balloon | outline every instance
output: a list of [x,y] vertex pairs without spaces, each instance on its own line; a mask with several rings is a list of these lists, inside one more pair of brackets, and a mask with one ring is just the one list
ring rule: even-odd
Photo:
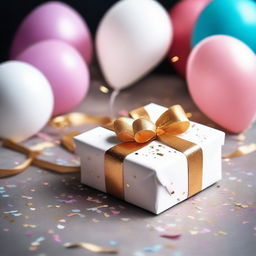
[[193,32],[192,41],[193,46],[203,39],[209,36],[217,34],[229,35],[241,40],[250,47],[251,47],[254,52],[256,52],[256,2],[252,0],[215,0],[208,5],[200,15],[197,21]]
[[90,62],[92,54],[92,45],[90,32],[85,22],[78,12],[66,4],[59,2],[49,2],[39,6],[30,13],[23,21],[17,31],[11,48],[11,58],[13,59],[28,47],[37,42],[50,39],[57,39],[66,42],[78,50],[86,61],[88,63]]
[[0,65],[0,138],[9,139],[19,142],[28,138],[34,135],[42,129],[48,121],[52,113],[53,107],[53,96],[51,88],[48,81],[42,73],[34,67],[26,63],[15,61],[8,61]]
[[216,35],[207,38],[200,42],[192,51],[188,61],[187,72],[187,79],[190,92],[193,99],[199,108],[211,119],[229,131],[236,133],[241,132],[248,128],[253,120],[256,113],[256,58],[253,51],[249,47],[239,40],[230,36],[220,35]]
[[45,40],[47,41],[42,41],[31,46],[21,53],[16,59],[22,61],[29,63],[41,70],[50,82],[54,96],[54,108],[53,115],[63,114],[70,111],[81,102],[87,93],[89,86],[89,74],[87,66],[80,55],[73,47],[61,41],[53,40]]
[[186,66],[188,57],[191,50],[191,38],[194,25],[200,13],[211,0],[182,0],[175,5],[169,12],[170,17],[173,23],[173,42],[171,48],[169,52],[169,58],[172,64],[177,71],[184,77],[186,73]]
[[157,2],[153,0],[123,0],[116,3],[105,15],[101,21],[96,34],[96,47],[99,60],[105,78],[111,87],[118,89],[126,87],[130,85],[143,76],[159,63],[166,54],[170,46],[172,37],[172,26],[167,13],[163,7]]

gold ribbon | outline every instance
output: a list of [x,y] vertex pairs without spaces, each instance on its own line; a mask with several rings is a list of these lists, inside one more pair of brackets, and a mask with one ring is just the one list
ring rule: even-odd
[[[30,149],[23,146],[13,141],[9,140],[3,140],[2,146],[12,149],[18,152],[26,154],[28,157],[24,162],[15,167],[11,169],[0,168],[0,178],[2,178],[15,175],[20,173],[27,169],[31,165],[35,165],[39,167],[43,168],[60,173],[65,173],[80,172],[80,166],[68,166],[54,163],[38,158],[42,152],[37,149]],[[108,117],[104,116],[99,116],[89,115],[82,113],[75,112],[55,117],[51,119],[49,123],[52,127],[56,128],[61,129],[65,128],[69,126],[76,126],[86,124],[99,124],[103,125],[108,123],[112,120]],[[67,149],[72,152],[74,151],[73,137],[79,134],[80,132],[75,131],[70,133],[69,133],[62,136],[61,141],[62,145]]]
[[188,165],[188,196],[192,196],[202,190],[203,153],[201,148],[196,144],[176,136],[185,132],[189,127],[190,123],[185,112],[180,105],[174,105],[162,114],[155,123],[152,122],[147,112],[143,107],[134,110],[130,112],[131,118],[127,117],[122,117],[115,120],[112,127],[107,127],[114,131],[119,139],[122,143],[111,148],[105,152],[105,173],[106,191],[115,196],[124,199],[124,189],[123,166],[124,159],[130,154],[144,147],[151,141],[156,139],[170,147],[184,154],[186,157]]
[[42,152],[40,151],[34,151],[21,145],[10,140],[4,140],[2,145],[5,147],[12,149],[16,151],[24,154],[28,156],[28,157],[24,162],[17,166],[11,169],[0,169],[0,178],[2,178],[15,175],[20,173],[27,169],[30,165],[33,165],[53,171],[60,173],[68,173],[79,172],[80,170],[80,166],[70,166],[53,163],[42,159],[38,158]]
[[49,123],[52,127],[57,128],[65,128],[69,126],[77,126],[85,124],[106,124],[110,122],[112,120],[108,117],[104,116],[100,116],[90,115],[78,112],[75,112],[64,115],[58,116],[57,116],[51,119]]

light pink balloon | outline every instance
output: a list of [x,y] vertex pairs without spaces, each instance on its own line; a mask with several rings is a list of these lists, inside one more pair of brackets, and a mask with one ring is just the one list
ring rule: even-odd
[[221,126],[231,132],[236,133],[242,132],[248,128],[253,120],[256,113],[256,57],[251,49],[239,40],[229,36],[218,35],[209,37],[199,43],[193,50],[188,60],[187,73],[187,80],[190,92],[193,99],[199,108],[210,118]]
[[49,81],[53,90],[54,98],[54,108],[53,115],[63,114],[70,111],[81,102],[87,93],[89,86],[89,74],[87,66],[80,54],[71,46],[61,41],[53,40],[45,40],[30,46],[15,59],[29,63],[38,68],[46,77]]
[[37,42],[50,39],[57,39],[65,42],[71,45],[78,50],[86,61],[88,63],[90,62],[92,55],[92,42],[90,32],[82,17],[78,12],[66,4],[59,2],[49,2],[39,6],[30,13],[23,21],[17,31],[11,47],[11,58],[15,58],[20,53],[28,47]]

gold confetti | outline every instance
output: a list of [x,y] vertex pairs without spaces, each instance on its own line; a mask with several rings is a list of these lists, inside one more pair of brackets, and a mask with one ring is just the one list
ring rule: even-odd
[[110,90],[106,87],[102,85],[100,87],[99,85],[99,90],[103,93],[107,94],[109,91]]
[[111,216],[107,213],[104,213],[105,218],[106,217],[110,217]]
[[94,218],[91,220],[95,223],[98,223],[99,221],[99,220]]
[[97,207],[95,207],[99,209],[100,208],[107,208],[109,206],[107,205],[101,205]]
[[126,187],[129,188],[130,186],[130,184],[126,184]]
[[79,214],[77,213],[71,213],[67,215],[69,217],[74,216]]
[[247,205],[239,203],[235,203],[235,206],[239,207],[244,208],[244,209],[249,207],[249,205],[245,204]]
[[37,226],[33,224],[23,224],[23,227],[36,228]]
[[237,141],[244,141],[246,138],[244,134],[239,134],[236,138]]
[[110,249],[102,247],[101,246],[89,243],[87,243],[81,242],[83,243],[76,243],[72,244],[70,243],[66,243],[63,245],[67,248],[78,248],[80,247],[85,249],[91,252],[98,253],[102,253],[117,254],[118,252],[118,251],[114,249]]
[[201,210],[202,210],[202,207],[196,206],[195,207],[196,209]]
[[179,61],[179,57],[177,56],[175,56],[171,58],[171,62],[175,63],[175,62]]
[[186,216],[190,219],[195,219],[194,216]]
[[223,231],[219,231],[218,234],[223,235],[227,235],[228,233]]
[[199,232],[195,230],[191,230],[189,231],[191,235],[197,235],[198,233]]
[[249,154],[255,152],[256,152],[256,143],[251,143],[251,144],[240,146],[232,153],[228,155],[222,157],[223,159],[228,158],[233,158]]
[[130,220],[130,218],[121,218],[122,221],[126,222]]

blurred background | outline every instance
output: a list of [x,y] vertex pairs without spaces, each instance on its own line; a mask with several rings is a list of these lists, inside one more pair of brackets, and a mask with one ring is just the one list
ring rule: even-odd
[[[1,10],[0,19],[0,62],[4,61],[8,59],[9,50],[11,42],[17,29],[21,22],[24,18],[32,9],[40,4],[46,2],[50,2],[43,0],[27,0],[23,1],[19,0],[2,0],[0,3],[0,12]],[[115,0],[100,0],[96,1],[90,0],[66,0],[61,2],[67,3],[74,8],[83,16],[87,23],[93,35],[94,35],[98,24],[101,18],[108,9],[117,1]],[[159,0],[160,3],[168,10],[179,0]],[[166,65],[162,63],[157,69],[157,71],[164,72],[168,70],[170,73],[170,65]],[[163,62],[166,63],[167,59]]]

